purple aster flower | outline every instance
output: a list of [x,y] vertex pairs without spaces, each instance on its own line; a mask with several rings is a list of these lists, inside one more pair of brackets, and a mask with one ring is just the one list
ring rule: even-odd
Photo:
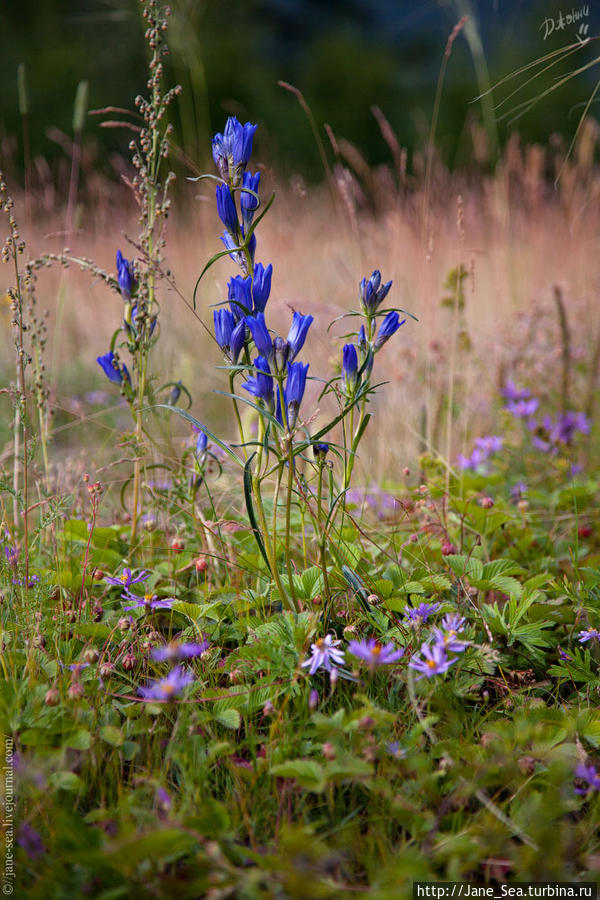
[[404,649],[396,649],[392,642],[382,646],[379,642],[372,638],[367,640],[357,641],[353,641],[349,643],[348,651],[373,669],[381,665],[387,665],[396,662],[404,655]]
[[19,551],[16,545],[10,545],[4,547],[4,552],[7,562],[11,566],[16,567],[18,562],[19,555]]
[[573,661],[573,657],[559,646],[558,649],[558,654],[560,659],[564,661],[571,662]]
[[239,225],[236,207],[231,191],[228,185],[219,183],[216,187],[216,198],[218,215],[229,232],[234,235],[238,232]]
[[24,851],[29,858],[33,860],[37,860],[44,854],[45,850],[44,844],[41,836],[28,822],[24,822],[18,829],[17,839],[17,843]]
[[376,353],[398,329],[405,323],[406,319],[400,321],[398,313],[393,311],[386,315],[379,329],[373,345],[373,349]]
[[134,577],[130,568],[124,568],[123,573],[116,578],[111,576],[105,576],[104,581],[112,585],[116,585],[126,589],[130,587],[130,585],[144,581],[151,575],[150,570],[142,570],[138,575]]
[[457,659],[448,660],[444,647],[439,644],[435,643],[431,647],[427,642],[421,646],[420,652],[424,658],[422,659],[415,655],[409,663],[409,667],[421,674],[417,680],[421,680],[424,677],[430,678],[438,674],[444,674]]
[[157,595],[148,593],[141,597],[128,591],[120,596],[124,599],[133,601],[132,605],[126,606],[123,609],[129,611],[129,610],[142,608],[147,610],[154,609],[171,609],[175,598],[169,598],[157,599]]
[[262,263],[257,263],[254,268],[252,280],[252,288],[253,308],[255,313],[264,312],[265,307],[270,295],[272,275],[273,268],[271,263],[265,268]]
[[173,641],[163,646],[152,649],[151,653],[152,659],[158,662],[169,661],[177,661],[202,655],[211,644],[206,640],[200,643],[185,643],[181,644],[176,641]]
[[365,315],[372,316],[380,305],[387,295],[392,285],[392,280],[381,286],[381,273],[376,269],[372,274],[368,281],[364,277],[359,284],[359,297],[361,308]]
[[250,330],[256,349],[261,357],[266,358],[270,363],[273,359],[273,342],[265,321],[264,313],[260,312],[255,316],[248,316],[245,321]]
[[169,701],[173,699],[188,685],[194,681],[193,675],[189,672],[184,671],[182,667],[178,666],[173,669],[166,678],[152,683],[148,686],[139,688],[139,692],[145,699],[163,701]]
[[415,607],[405,607],[405,612],[407,623],[411,625],[419,625],[426,621],[430,616],[440,608],[440,603],[429,604],[424,602]]
[[481,448],[475,447],[470,456],[466,457],[461,453],[457,455],[457,460],[460,470],[475,470],[487,459],[489,454],[485,453]]
[[444,616],[441,623],[443,629],[448,632],[459,633],[463,631],[466,623],[466,620],[457,613],[449,613]]
[[513,401],[508,401],[505,406],[505,409],[517,418],[528,418],[534,415],[538,408],[539,404],[539,400],[536,398],[530,398],[532,399]]
[[584,783],[574,788],[576,793],[584,796],[593,791],[600,791],[600,776],[593,765],[586,765],[580,762],[575,768],[574,773],[574,777]]
[[329,634],[323,638],[319,638],[316,642],[311,645],[311,656],[303,663],[301,667],[309,667],[309,674],[313,676],[319,668],[323,668],[331,673],[332,669],[344,663],[344,652],[336,648],[341,644],[341,640],[334,640],[332,635]]
[[501,436],[491,435],[480,437],[475,440],[475,447],[484,453],[486,457],[501,450],[503,446],[504,440]]
[[313,321],[313,316],[309,315],[303,315],[294,311],[292,324],[287,337],[288,347],[288,363],[293,361],[304,345],[309,328]]
[[97,357],[97,361],[110,381],[121,385],[124,375],[129,383],[131,380],[130,375],[126,366],[118,363],[113,351],[109,351],[101,356]]
[[472,642],[459,640],[456,636],[457,632],[453,630],[444,631],[436,627],[433,632],[433,636],[435,643],[443,648],[447,652],[452,652],[459,653],[463,652]]
[[136,285],[132,262],[123,257],[121,250],[118,250],[116,256],[117,271],[119,287],[124,298],[130,300],[133,291]]
[[254,360],[254,366],[256,375],[248,378],[241,386],[252,394],[258,399],[262,400],[269,411],[272,411],[274,407],[273,388],[273,380],[267,359],[260,356]]
[[258,126],[248,122],[243,126],[235,116],[228,118],[224,132],[215,134],[212,140],[212,149],[213,159],[220,175],[225,181],[230,181],[234,187],[239,185],[252,152],[253,136]]
[[526,400],[531,396],[531,391],[528,389],[518,389],[512,380],[507,380],[505,386],[500,390],[506,401],[515,402]]
[[389,755],[398,759],[402,759],[406,757],[406,750],[400,746],[398,740],[393,742],[389,742],[385,744],[385,750]]
[[600,630],[593,628],[589,628],[591,629],[581,631],[578,638],[579,642],[583,643],[592,640],[600,640]]
[[245,171],[242,180],[242,189],[240,193],[240,205],[243,223],[246,230],[250,227],[255,212],[259,205],[259,201],[254,194],[257,194],[260,180],[260,172],[253,175]]
[[576,433],[588,434],[590,430],[590,423],[586,416],[580,412],[568,411],[558,418],[555,428],[556,441],[566,444],[570,444]]

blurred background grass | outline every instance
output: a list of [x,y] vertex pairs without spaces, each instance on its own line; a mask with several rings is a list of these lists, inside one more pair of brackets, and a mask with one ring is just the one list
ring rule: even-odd
[[[468,446],[472,436],[497,427],[498,388],[507,376],[528,384],[552,404],[559,389],[560,329],[554,289],[562,291],[572,332],[573,406],[593,405],[599,354],[597,125],[589,116],[568,159],[566,151],[594,85],[594,68],[554,92],[511,126],[474,101],[481,89],[548,52],[575,41],[575,28],[543,39],[543,19],[558,13],[560,3],[393,3],[386,0],[323,3],[300,0],[236,0],[230,3],[175,0],[169,36],[172,69],[166,83],[180,82],[185,90],[173,113],[178,191],[168,234],[167,262],[187,299],[206,260],[221,247],[212,189],[185,181],[185,175],[212,168],[209,139],[231,113],[259,123],[254,158],[261,169],[263,198],[276,191],[275,205],[259,228],[258,260],[275,265],[269,324],[287,334],[292,308],[316,316],[305,354],[314,376],[329,377],[339,359],[344,323],[327,335],[328,322],[357,303],[357,282],[376,267],[394,281],[393,303],[416,314],[378,357],[381,378],[391,384],[372,405],[379,421],[363,449],[361,479],[392,477],[422,449],[452,455]],[[73,142],[74,99],[80,82],[88,82],[87,108],[133,107],[133,96],[145,92],[144,45],[138,3],[44,1],[4,9],[0,148],[31,254],[68,247],[113,272],[116,248],[135,256],[124,235],[137,236],[136,210],[128,187],[130,130],[100,127],[102,116],[78,117],[84,126]],[[114,425],[127,429],[126,412],[103,413],[114,401],[94,358],[105,351],[122,314],[120,299],[83,273],[42,270],[37,300],[50,316],[48,360],[57,443],[71,450],[94,442],[114,454]],[[163,283],[158,369],[163,381],[182,379],[194,393],[194,414],[215,431],[228,428],[214,387],[225,387],[212,365],[221,363],[220,352],[175,292]],[[212,304],[223,300],[234,265],[226,259],[211,269],[200,286],[198,312],[212,331]],[[555,84],[558,75],[594,60],[594,42],[535,81],[528,93],[534,97]],[[432,120],[438,77],[447,40],[462,14],[469,17],[451,48],[432,145]],[[466,270],[464,308],[458,312],[446,303],[448,273],[460,265]],[[302,107],[292,93],[277,84],[282,78],[300,90],[311,109],[325,147],[326,169]],[[68,202],[75,146],[82,147],[77,196]],[[2,348],[2,366],[10,379],[9,330]],[[26,103],[17,94],[18,65],[27,82]],[[305,402],[307,416],[315,411],[317,385]],[[454,406],[448,419],[449,380],[454,381]],[[111,112],[104,119],[127,118]]]

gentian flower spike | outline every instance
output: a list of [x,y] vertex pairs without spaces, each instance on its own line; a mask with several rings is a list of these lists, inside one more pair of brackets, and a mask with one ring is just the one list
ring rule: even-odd
[[253,308],[255,313],[264,312],[270,293],[273,266],[270,264],[265,268],[261,263],[257,263],[254,268],[252,285]]
[[307,373],[310,365],[297,362],[289,365],[287,379],[284,393],[284,397],[286,408],[288,429],[293,430],[296,423],[300,405],[302,401],[305,389]]
[[383,300],[387,296],[392,284],[392,280],[382,286],[381,283],[381,273],[377,270],[375,270],[368,281],[364,277],[361,281],[359,287],[359,295],[361,308],[365,315],[369,316],[373,316]]
[[217,210],[221,220],[231,234],[235,236],[239,228],[238,218],[235,203],[229,186],[224,184],[217,184],[216,191]]
[[135,288],[135,279],[133,271],[133,264],[124,257],[119,249],[116,255],[116,259],[118,279],[120,289],[123,296],[126,300],[130,300],[132,292]]
[[400,321],[398,313],[394,311],[386,315],[377,335],[374,342],[373,348],[375,352],[381,348],[406,320]]
[[247,230],[251,225],[255,211],[258,207],[259,203],[256,196],[260,180],[260,172],[252,176],[249,172],[245,172],[242,181],[242,189],[240,193],[240,205],[244,227]]
[[129,373],[125,365],[120,366],[113,352],[110,351],[102,356],[97,357],[97,361],[111,382],[121,384],[125,375],[127,381],[131,381]]
[[258,399],[262,400],[269,411],[272,411],[274,407],[273,386],[273,378],[271,374],[268,362],[266,358],[259,356],[254,361],[254,366],[256,371],[256,375],[248,378],[241,386],[251,393]]
[[247,316],[246,321],[249,328],[257,350],[260,356],[264,357],[271,363],[273,359],[273,341],[266,325],[265,318],[263,313],[258,313],[257,316]]
[[355,393],[357,382],[358,360],[356,347],[352,344],[346,344],[343,348],[342,371],[342,381],[343,391],[347,398],[351,398]]
[[294,311],[292,324],[287,339],[289,345],[288,356],[288,363],[293,361],[304,345],[309,328],[313,321],[312,315],[303,315]]

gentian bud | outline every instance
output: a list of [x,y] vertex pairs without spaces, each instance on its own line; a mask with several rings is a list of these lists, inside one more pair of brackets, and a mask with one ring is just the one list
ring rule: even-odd
[[225,180],[229,180],[235,188],[239,185],[244,171],[251,155],[253,137],[257,127],[249,122],[242,126],[236,117],[229,117],[226,124],[223,134],[217,133],[212,140],[213,159],[221,177]]
[[374,342],[373,348],[376,353],[385,343],[398,329],[406,320],[399,321],[399,316],[397,312],[393,311],[386,315],[377,335]]
[[208,438],[206,434],[202,429],[197,426],[193,425],[192,429],[198,436],[196,442],[195,452],[199,457],[206,451],[208,443]]
[[228,185],[220,184],[216,188],[216,197],[218,214],[221,220],[231,234],[235,235],[239,229],[239,225],[236,207],[231,191]]
[[249,172],[245,172],[242,179],[242,189],[240,193],[240,204],[244,228],[247,230],[250,226],[252,222],[255,210],[258,208],[259,202],[257,198],[254,194],[257,194],[260,180],[260,172],[252,176]]
[[289,345],[288,362],[292,362],[303,347],[309,329],[314,319],[310,314],[305,316],[297,312],[294,312],[292,325],[288,334],[287,340]]
[[289,347],[288,342],[279,336],[277,336],[273,341],[273,348],[275,371],[277,375],[282,375],[286,372]]
[[357,382],[358,359],[356,347],[352,344],[346,344],[343,348],[342,373],[342,386],[344,394],[349,398],[353,397],[356,390]]
[[365,315],[370,316],[374,315],[377,309],[391,288],[392,280],[381,287],[381,273],[377,270],[375,270],[368,281],[364,277],[361,281],[359,287],[359,296],[361,308]]
[[261,263],[257,263],[254,269],[252,285],[252,293],[254,305],[254,312],[264,312],[265,307],[270,294],[272,273],[272,263],[265,268]]
[[313,446],[313,453],[315,457],[318,462],[323,462],[329,450],[329,443],[314,443]]
[[181,394],[181,383],[179,380],[173,387],[170,393],[168,401],[168,406],[176,406],[176,405]]
[[119,286],[123,297],[129,300],[136,285],[132,263],[125,258],[119,249],[116,255],[116,260]]
[[291,363],[288,368],[288,375],[284,393],[284,398],[287,409],[287,413],[288,427],[290,431],[294,429],[296,423],[300,405],[303,398],[309,364],[296,363]]

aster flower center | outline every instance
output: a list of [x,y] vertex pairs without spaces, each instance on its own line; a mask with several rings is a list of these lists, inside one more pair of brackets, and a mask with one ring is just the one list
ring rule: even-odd
[[426,664],[430,669],[434,669],[436,667],[436,663],[435,661],[430,659],[431,660],[427,660]]
[[161,685],[160,684],[160,689],[163,694],[168,697],[173,696],[177,687],[173,684],[167,682]]
[[380,644],[376,644],[370,651],[372,656],[377,657],[381,654],[382,648]]

